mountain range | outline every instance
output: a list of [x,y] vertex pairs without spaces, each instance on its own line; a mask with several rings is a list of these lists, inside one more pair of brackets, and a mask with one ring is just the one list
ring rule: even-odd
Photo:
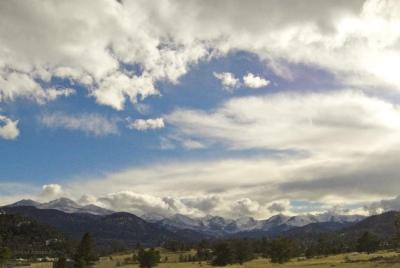
[[310,214],[293,216],[288,216],[281,214],[276,215],[264,220],[257,220],[251,217],[245,217],[234,220],[216,216],[208,216],[200,218],[191,218],[187,216],[179,214],[154,222],[157,224],[164,227],[169,230],[184,229],[192,230],[216,236],[223,236],[242,232],[259,231],[267,233],[274,233],[289,230],[295,228],[302,227],[314,223],[318,223],[322,224],[327,223],[337,223],[338,226],[357,222],[365,218],[364,216],[356,215],[342,215],[330,212],[314,215]]
[[327,235],[332,238],[339,236],[350,240],[360,236],[364,231],[370,231],[385,239],[392,236],[394,232],[394,220],[398,212],[389,212],[378,215],[367,217],[355,215],[342,215],[332,212],[315,215],[310,214],[293,216],[279,214],[264,220],[259,220],[249,217],[244,217],[236,220],[215,216],[209,216],[198,218],[193,218],[179,214],[168,217],[151,217],[143,219],[133,214],[125,212],[115,212],[92,205],[82,206],[71,200],[62,198],[46,203],[40,203],[30,200],[23,200],[7,206],[0,207],[0,216],[20,216],[34,221],[40,224],[51,227],[65,235],[68,239],[79,240],[85,232],[90,232],[95,239],[97,245],[106,252],[110,252],[117,248],[123,248],[135,246],[139,243],[145,245],[158,245],[170,240],[189,242],[195,242],[204,239],[274,237],[280,235],[291,237],[306,241],[314,240],[321,235]]
[[[180,214],[176,214],[169,217],[164,217],[160,215],[155,215],[149,214],[142,216],[144,220],[158,227],[174,233],[178,233],[184,231],[210,237],[218,237],[227,236],[240,233],[259,232],[272,234],[290,230],[294,228],[302,227],[314,223],[318,223],[323,226],[326,223],[335,223],[337,227],[362,220],[365,217],[357,215],[342,215],[330,212],[319,214],[309,214],[293,216],[289,216],[281,214],[276,215],[264,220],[257,220],[251,217],[244,217],[237,219],[229,219],[218,216],[212,216],[198,217],[194,218]],[[116,212],[91,204],[83,206],[68,198],[61,198],[45,203],[41,203],[31,200],[22,200],[7,206],[11,208],[24,207],[33,207],[43,210],[56,210],[71,214],[87,214],[101,216],[109,216],[115,214]]]
[[53,209],[65,212],[66,213],[84,213],[96,215],[110,215],[116,212],[91,204],[83,206],[70,199],[66,198],[60,198],[46,203],[40,203],[33,200],[27,199],[21,200],[12,204],[6,206],[8,207],[12,207],[31,206],[40,209]]

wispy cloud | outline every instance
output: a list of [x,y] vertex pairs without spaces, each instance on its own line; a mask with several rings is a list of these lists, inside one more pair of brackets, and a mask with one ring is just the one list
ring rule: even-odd
[[57,129],[64,129],[74,131],[81,131],[89,135],[99,136],[103,136],[115,134],[118,134],[119,130],[118,129],[117,120],[113,119],[110,119],[98,114],[89,113],[83,114],[77,114],[73,115],[57,112],[55,113],[46,113],[38,118],[40,123],[44,126],[48,128]]
[[164,119],[162,118],[156,118],[152,119],[139,119],[135,120],[128,125],[129,128],[135,129],[140,131],[151,130],[160,129],[165,127]]

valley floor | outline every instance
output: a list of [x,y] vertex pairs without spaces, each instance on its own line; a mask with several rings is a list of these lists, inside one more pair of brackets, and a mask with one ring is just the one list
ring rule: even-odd
[[[260,258],[246,263],[242,265],[230,265],[224,267],[231,268],[259,268],[263,267],[268,268],[298,268],[303,267],[318,268],[337,267],[354,268],[363,267],[367,268],[372,267],[400,267],[400,254],[395,252],[378,252],[371,255],[355,253],[343,254],[321,258],[303,259],[294,259],[287,263],[283,264],[274,264],[265,259]],[[168,262],[161,263],[156,267],[161,268],[201,268],[214,267],[216,266],[211,266],[205,263],[182,263],[176,262],[179,254],[163,253],[163,259],[166,255],[168,258]],[[122,265],[118,266],[118,263],[122,264],[123,259],[130,255],[120,255],[118,256],[113,256],[111,260],[107,258],[103,258],[100,262],[95,265],[94,268],[125,267],[135,268],[139,265]]]

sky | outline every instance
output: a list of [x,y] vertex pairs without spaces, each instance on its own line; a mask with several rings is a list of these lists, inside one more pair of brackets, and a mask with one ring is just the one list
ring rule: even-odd
[[277,213],[290,214],[329,212],[369,215],[400,208],[398,168],[400,159],[400,2],[395,0],[344,0],[330,1],[308,0],[217,0],[136,0],[28,1],[1,1],[0,10],[0,205],[28,198],[43,202],[62,197],[72,198],[81,204],[94,204],[118,211],[168,216],[179,213],[195,217],[217,215],[233,218],[245,217],[266,218]]

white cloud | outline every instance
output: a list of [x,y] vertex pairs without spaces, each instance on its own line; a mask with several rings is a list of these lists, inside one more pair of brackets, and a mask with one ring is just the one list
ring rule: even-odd
[[57,129],[57,128],[71,130],[81,131],[91,135],[98,136],[104,136],[118,133],[118,128],[116,120],[112,120],[97,114],[86,114],[70,115],[62,113],[47,113],[39,117],[39,122],[45,127]]
[[[399,20],[400,4],[396,0],[340,1],[321,1],[317,0],[243,1],[124,1],[123,5],[111,0],[83,1],[1,1],[0,6],[0,102],[11,101],[23,97],[42,103],[74,93],[69,89],[57,89],[44,86],[53,77],[61,77],[86,86],[89,95],[99,103],[120,110],[124,108],[127,102],[136,103],[151,95],[159,94],[155,84],[160,81],[178,83],[181,76],[188,72],[189,68],[200,61],[242,50],[254,53],[274,71],[285,78],[295,78],[290,67],[294,65],[308,66],[332,73],[345,85],[363,85],[400,90]],[[202,144],[219,143],[230,149],[266,149],[280,154],[252,159],[232,159],[178,163],[165,163],[113,173],[86,183],[95,196],[100,196],[132,188],[141,193],[155,192],[154,196],[179,196],[177,189],[187,195],[221,193],[230,202],[251,196],[253,201],[263,206],[278,199],[310,199],[332,204],[337,200],[346,204],[364,202],[393,195],[399,184],[397,176],[398,159],[399,109],[397,105],[355,91],[268,95],[261,98],[235,98],[212,111],[179,109],[165,118],[175,128],[178,142],[195,141]],[[117,134],[116,123],[90,116],[74,117],[62,114],[48,116],[44,121],[46,126],[79,130],[96,135]],[[2,116],[1,137],[14,138],[18,135],[17,122]],[[123,66],[140,65],[141,72],[136,73]],[[237,85],[233,76],[229,85]],[[149,125],[145,120],[141,124],[146,129]],[[76,187],[76,192],[82,194],[83,189]],[[338,194],[333,197],[333,188]]]
[[83,195],[79,198],[78,203],[84,205],[96,204],[97,203],[97,199],[96,197],[92,195],[85,194]]
[[165,215],[168,210],[170,209],[167,203],[164,202],[162,198],[145,194],[140,194],[130,191],[119,191],[121,192],[111,193],[105,196],[98,198],[98,202],[103,203],[106,207],[122,211],[129,211],[134,212],[138,214],[151,213],[155,213]]
[[371,215],[380,213],[388,211],[399,211],[400,209],[400,196],[396,196],[396,197],[375,202],[372,202],[372,203],[365,206],[364,209]]
[[43,104],[49,101],[52,101],[56,99],[61,96],[67,97],[74,94],[76,92],[72,89],[68,88],[59,89],[51,88],[43,88],[33,77],[28,74],[6,71],[2,70],[0,64],[0,102],[5,101],[12,101],[19,97],[23,97],[32,99],[40,104]]
[[[18,96],[25,96],[38,100],[46,99],[47,89],[41,85],[40,80],[48,81],[52,77],[62,77],[87,86],[89,95],[94,97],[98,103],[122,110],[127,100],[134,103],[151,95],[158,94],[155,83],[162,80],[177,83],[180,77],[189,71],[190,66],[204,60],[241,50],[255,53],[278,73],[286,77],[287,67],[296,64],[310,66],[325,70],[337,76],[345,84],[360,84],[399,89],[400,81],[398,74],[400,53],[397,45],[400,34],[399,25],[400,4],[396,0],[338,1],[315,1],[300,0],[294,4],[290,1],[264,1],[254,0],[249,2],[223,0],[218,2],[190,1],[165,2],[153,1],[124,1],[122,5],[118,1],[106,0],[84,2],[75,0],[55,3],[46,2],[26,1],[22,3],[2,2],[0,9],[0,95],[2,100],[14,99]],[[136,73],[123,66],[139,65],[142,72]],[[234,79],[227,83],[232,86],[236,83]]]
[[248,75],[243,76],[243,81],[245,86],[248,87],[253,88],[257,88],[264,87],[270,84],[270,81],[267,80],[261,77],[255,75],[251,73],[246,74]]
[[288,211],[289,211],[290,207],[290,201],[288,200],[279,200],[281,201],[272,202],[272,203],[268,205],[268,210],[272,213],[283,213],[283,214]]
[[324,153],[333,156],[349,156],[353,154],[366,154],[376,150],[382,150],[389,147],[396,142],[396,137],[400,131],[400,111],[399,107],[383,100],[369,96],[357,91],[346,90],[327,93],[284,93],[270,94],[259,97],[233,98],[216,109],[209,112],[199,110],[179,109],[166,117],[167,122],[175,128],[177,134],[184,138],[202,140],[221,143],[232,149],[262,149],[303,151],[313,154]]
[[62,187],[61,185],[57,184],[46,184],[48,185],[43,185],[42,190],[41,194],[40,192],[40,197],[46,200],[51,200],[55,198],[60,197],[63,192]]
[[238,215],[245,216],[254,216],[254,215],[259,213],[262,214],[262,212],[260,210],[261,208],[259,203],[248,198],[243,198],[241,199],[236,201],[233,205],[233,209]]
[[212,212],[219,206],[220,206],[223,201],[220,196],[212,195],[206,196],[208,195],[204,196],[186,197],[185,197],[181,199],[181,202],[187,206],[188,208],[192,208],[196,209],[205,214],[208,214]]
[[151,130],[164,128],[165,126],[164,119],[162,118],[157,118],[153,119],[138,119],[133,122],[130,125],[129,123],[129,127],[140,131],[143,131],[151,129]]
[[240,81],[231,73],[227,72],[218,73],[214,72],[213,75],[219,80],[220,80],[222,85],[225,89],[230,90],[239,86],[240,85]]
[[12,140],[16,139],[19,135],[18,123],[18,119],[14,121],[7,117],[2,115],[0,115],[0,138],[6,139],[8,140]]

